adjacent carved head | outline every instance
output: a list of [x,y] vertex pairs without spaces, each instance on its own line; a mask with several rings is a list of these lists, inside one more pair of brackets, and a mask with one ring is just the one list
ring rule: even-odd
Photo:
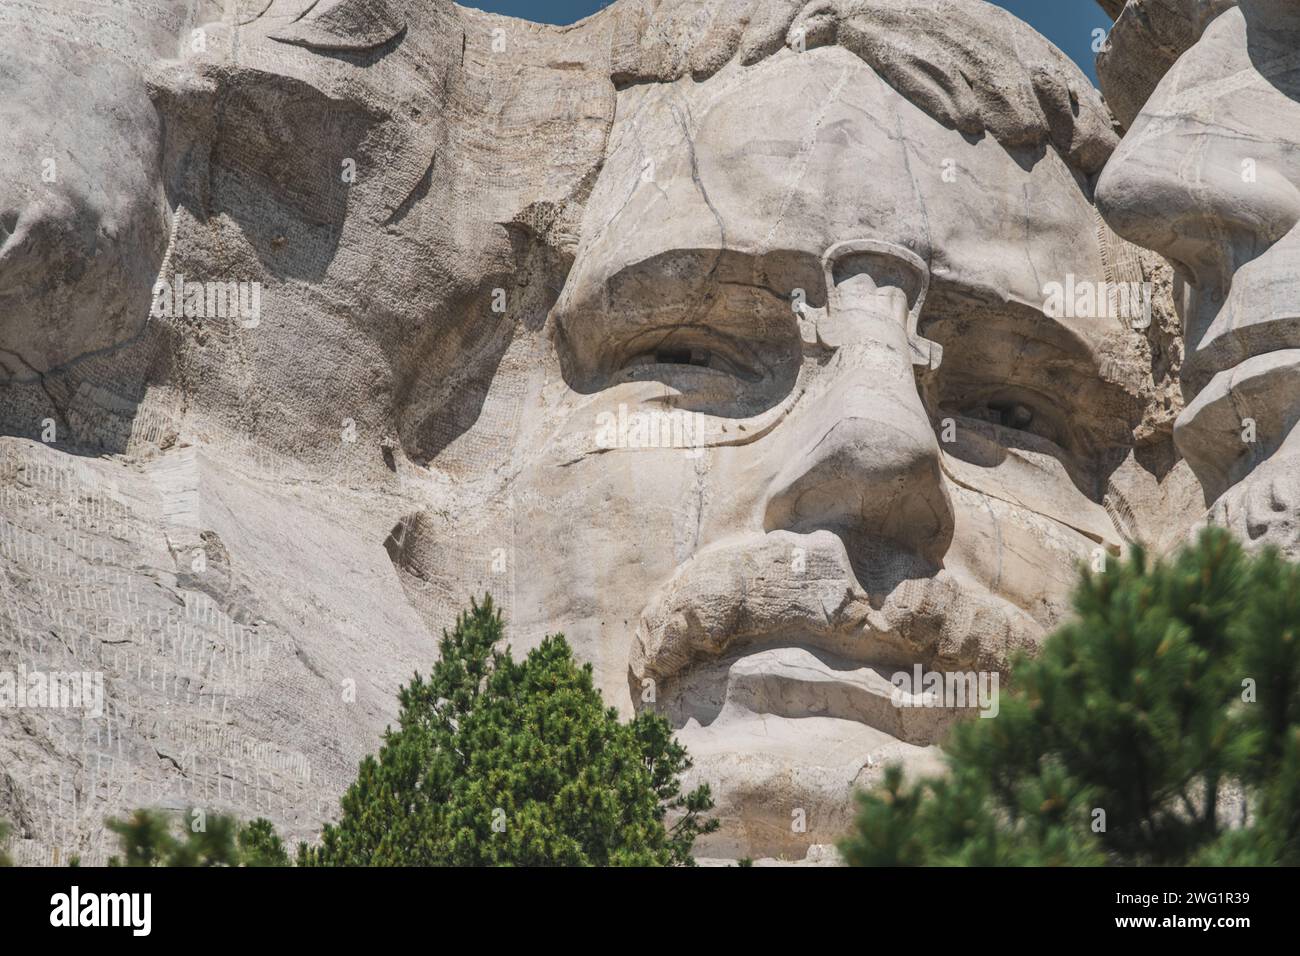
[[[1176,267],[1186,349],[1182,381],[1190,402],[1176,423],[1177,446],[1202,483],[1214,519],[1234,527],[1248,539],[1271,542],[1293,552],[1298,545],[1300,497],[1293,430],[1300,413],[1300,199],[1300,9],[1285,0],[1244,0],[1238,3],[1166,4],[1182,17],[1168,18],[1175,43],[1163,36],[1151,37],[1179,54],[1145,102],[1101,180],[1097,199],[1108,221],[1120,234],[1165,256]],[[1137,40],[1127,39],[1110,54],[1115,72],[1142,52]]]

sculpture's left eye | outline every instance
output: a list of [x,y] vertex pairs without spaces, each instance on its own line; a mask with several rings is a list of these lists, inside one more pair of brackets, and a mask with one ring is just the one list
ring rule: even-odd
[[1003,389],[989,396],[957,403],[944,402],[949,411],[955,411],[959,416],[984,422],[1009,432],[1018,432],[1048,441],[1064,452],[1074,451],[1070,431],[1063,416],[1049,400],[1037,395],[1030,395],[1026,389]]
[[1023,431],[1029,431],[1035,417],[1034,408],[1019,402],[1005,402],[1001,403],[991,403],[988,407],[991,413],[995,415],[1002,426],[1011,429]]

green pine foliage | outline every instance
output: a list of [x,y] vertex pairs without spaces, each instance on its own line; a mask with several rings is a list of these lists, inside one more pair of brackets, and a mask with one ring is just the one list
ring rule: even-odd
[[242,865],[252,867],[281,867],[290,865],[289,854],[282,840],[276,832],[272,823],[264,818],[257,818],[239,829],[237,843]]
[[191,824],[175,826],[172,817],[162,811],[142,809],[135,812],[127,819],[110,819],[105,823],[119,838],[121,856],[110,858],[109,866],[151,867],[250,866],[285,866],[289,864],[288,854],[270,822],[260,818],[242,826],[234,817],[222,815],[201,816],[193,810],[183,816]]
[[664,718],[646,712],[622,723],[594,686],[591,665],[578,666],[563,635],[549,636],[520,663],[496,648],[503,635],[502,619],[489,596],[461,615],[452,633],[443,635],[440,658],[426,680],[418,674],[400,693],[399,726],[387,732],[380,752],[363,760],[356,780],[343,797],[341,821],[325,828],[318,846],[299,846],[300,865],[692,865],[690,850],[696,837],[718,827],[704,815],[714,806],[707,785],[683,795],[678,779],[691,763]]
[[[1252,558],[1223,530],[1210,529],[1170,562],[1153,561],[1140,551],[1104,572],[1085,574],[1075,594],[1075,618],[1048,638],[1037,657],[1018,659],[998,717],[959,724],[947,746],[948,776],[907,784],[898,768],[890,768],[881,787],[861,796],[857,827],[840,849],[855,865],[1251,865],[1300,863],[1300,568],[1269,551]],[[1240,807],[1225,819],[1224,807]]]

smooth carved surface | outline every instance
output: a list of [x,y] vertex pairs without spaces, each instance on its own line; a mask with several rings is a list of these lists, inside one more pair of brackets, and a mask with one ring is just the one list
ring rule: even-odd
[[[999,675],[1064,617],[1079,564],[1108,561],[1136,540],[1163,551],[1206,516],[1294,550],[1292,306],[1296,104],[1287,4],[1239,4],[1192,37],[1129,10],[1102,61],[1109,107],[1065,55],[1007,12],[976,0],[622,0],[573,27],[540,26],[431,0],[247,0],[224,4],[44,0],[0,6],[0,150],[11,169],[0,201],[0,669],[102,672],[105,713],[33,708],[0,711],[0,816],[15,823],[20,860],[104,859],[103,817],[154,803],[269,816],[293,839],[312,839],[396,710],[396,693],[473,594],[493,593],[517,654],[562,631],[620,711],[652,706],[669,716],[716,795],[724,825],[698,852],[822,862],[851,818],[853,787],[871,785],[891,759],[934,769],[944,731],[974,707],[896,707],[891,676],[910,669]],[[1146,284],[1147,315],[1116,314],[1105,290]],[[1233,414],[1254,409],[1260,442],[1233,445]],[[191,283],[234,283],[219,313]],[[1237,154],[1248,137],[1259,175],[1246,185]]]

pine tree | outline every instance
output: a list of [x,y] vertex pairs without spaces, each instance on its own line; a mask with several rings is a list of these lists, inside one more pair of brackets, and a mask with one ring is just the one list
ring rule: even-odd
[[[881,787],[861,797],[857,827],[841,848],[850,864],[869,865],[1300,864],[1300,569],[1270,552],[1251,559],[1225,531],[1210,529],[1171,562],[1153,562],[1138,548],[1128,561],[1098,573],[1086,572],[1074,598],[1075,617],[1047,640],[1037,657],[1017,660],[997,718],[959,724],[947,745],[948,775],[908,785],[893,767]],[[1242,796],[1242,811],[1225,820],[1229,794]]]
[[242,864],[249,867],[279,867],[288,866],[290,862],[288,853],[282,840],[276,832],[272,823],[264,818],[257,818],[241,828],[238,835],[237,842]]
[[163,811],[143,809],[135,811],[128,819],[109,819],[105,825],[118,835],[122,856],[110,858],[109,866],[149,867],[250,866],[284,866],[289,864],[288,854],[270,822],[260,818],[242,826],[234,817],[219,814],[203,815],[191,810],[183,819],[192,821],[189,826],[179,825],[183,836],[177,837],[173,820]]
[[646,712],[625,723],[602,700],[589,665],[578,666],[563,635],[549,636],[520,663],[496,648],[503,635],[502,621],[489,596],[461,615],[455,627],[440,643],[440,657],[427,680],[418,675],[399,693],[399,727],[389,729],[377,757],[368,755],[342,801],[342,820],[325,828],[319,846],[299,848],[299,863],[307,865],[688,865],[695,836],[716,829],[717,822],[704,820],[713,805],[707,785],[683,795],[678,779],[691,763],[664,718]]
[[166,815],[158,810],[138,809],[126,820],[113,818],[106,821],[107,828],[118,835],[122,856],[110,858],[110,866],[144,867],[168,865],[178,841],[171,831],[171,825]]

